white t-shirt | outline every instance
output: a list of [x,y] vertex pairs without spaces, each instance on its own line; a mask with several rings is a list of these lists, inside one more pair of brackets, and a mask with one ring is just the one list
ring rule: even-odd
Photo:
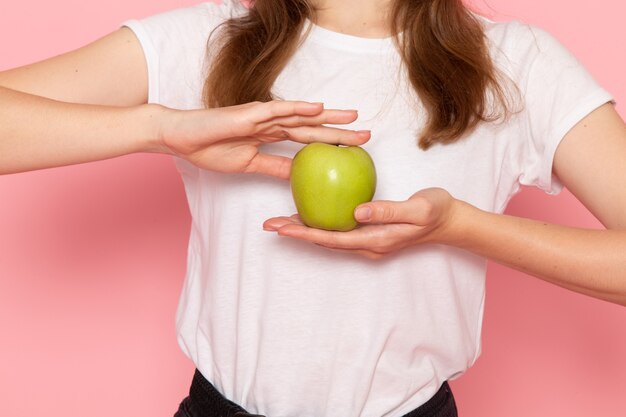
[[[260,176],[206,172],[179,160],[192,218],[187,274],[176,320],[180,346],[200,370],[224,395],[250,411],[274,417],[366,417],[401,416],[428,400],[443,382],[462,374],[479,356],[485,280],[485,260],[461,250],[436,244],[413,247],[375,261],[280,237],[262,230],[264,219],[296,212],[288,182]],[[399,68],[399,58],[391,39],[364,39],[316,27],[279,77],[273,90],[280,98],[324,102],[327,108],[359,109],[359,118],[351,128],[372,130],[372,139],[364,146],[376,163],[378,179],[377,199],[403,200],[425,187],[442,187],[456,197],[487,211],[501,213],[521,185],[533,185],[554,194],[562,188],[551,172],[554,150],[567,131],[590,111],[611,100],[568,51],[544,31],[518,23],[484,22],[494,61],[519,87],[525,108],[504,124],[483,124],[469,136],[451,145],[437,145],[424,152],[416,146],[416,133],[423,124],[424,112]],[[144,48],[149,70],[149,101],[175,108],[200,109],[207,39],[210,32],[226,18],[247,11],[235,0],[224,0],[221,5],[207,3],[124,24],[135,32]],[[292,156],[301,145],[287,142],[268,146],[267,151]]]

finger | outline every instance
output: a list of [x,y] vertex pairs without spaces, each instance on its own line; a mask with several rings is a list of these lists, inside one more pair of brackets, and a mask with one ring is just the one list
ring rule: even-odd
[[258,153],[250,162],[250,163],[245,170],[246,173],[255,173],[262,174],[282,179],[289,179],[291,166],[291,158],[261,153]]
[[266,220],[263,224],[263,230],[268,231],[276,231],[280,228],[286,225],[291,224],[295,224],[292,218],[284,216],[274,217]]
[[324,107],[322,103],[313,103],[302,101],[293,101],[273,100],[248,108],[252,113],[253,119],[259,122],[275,118],[296,115],[300,115],[309,116],[316,115],[322,112]]
[[259,130],[269,129],[275,126],[289,127],[306,126],[313,126],[325,124],[347,124],[355,121],[358,117],[358,112],[355,110],[331,110],[325,110],[318,114],[314,115],[290,115],[290,116],[274,118],[259,124]]
[[382,253],[378,253],[370,250],[362,249],[348,249],[330,248],[326,248],[331,251],[336,252],[344,253],[352,255],[358,255],[370,259],[375,260],[383,258],[386,254]]
[[[284,216],[271,218],[265,221],[262,228],[267,231],[276,231],[288,225],[302,225],[301,221],[298,215],[293,215],[289,217]],[[362,256],[371,259],[379,259],[384,256],[384,254],[375,252],[371,250],[334,247],[329,247],[319,243],[315,243],[316,245],[321,246],[333,251]],[[283,232],[289,233],[287,229]]]
[[272,141],[289,139],[297,142],[304,143],[320,142],[333,144],[352,145],[360,145],[368,141],[371,137],[371,131],[356,131],[324,126],[302,126],[300,127],[282,129],[278,127],[274,130],[267,133],[272,139]]
[[361,223],[376,223],[380,224],[401,223],[408,223],[418,225],[424,224],[424,219],[428,219],[433,208],[431,203],[427,200],[423,198],[414,198],[406,201],[388,201],[382,200],[366,203],[358,206],[355,210],[354,215],[356,220]]
[[361,229],[356,229],[349,232],[344,232],[328,231],[314,228],[310,228],[298,223],[292,221],[284,224],[276,229],[279,235],[306,241],[331,248],[342,249],[366,249],[368,238],[368,234]]

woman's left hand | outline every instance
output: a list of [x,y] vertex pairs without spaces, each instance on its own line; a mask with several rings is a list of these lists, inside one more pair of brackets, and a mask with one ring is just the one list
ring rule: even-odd
[[277,232],[281,236],[285,236],[310,242],[336,250],[355,253],[373,259],[377,259],[406,247],[422,243],[447,243],[452,238],[451,227],[453,223],[456,200],[446,191],[440,188],[428,188],[415,193],[407,201],[374,201],[358,206],[355,211],[355,218],[361,225],[352,231],[340,232],[310,228],[302,224],[297,215],[289,217],[279,217],[268,219],[263,226],[265,230]]

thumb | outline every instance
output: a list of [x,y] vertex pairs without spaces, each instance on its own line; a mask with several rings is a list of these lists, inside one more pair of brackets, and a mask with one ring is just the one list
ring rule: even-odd
[[405,209],[406,202],[401,202],[380,200],[359,205],[355,210],[354,216],[357,221],[361,223],[406,223],[410,216],[406,207]]
[[259,153],[251,161],[245,172],[250,173],[258,173],[282,179],[289,179],[291,166],[291,158],[267,154]]
[[358,206],[355,210],[354,215],[356,220],[361,223],[379,223],[383,224],[394,223],[406,223],[418,225],[422,225],[428,221],[433,210],[432,204],[427,199],[414,196],[406,201],[394,201],[382,200],[365,203]]

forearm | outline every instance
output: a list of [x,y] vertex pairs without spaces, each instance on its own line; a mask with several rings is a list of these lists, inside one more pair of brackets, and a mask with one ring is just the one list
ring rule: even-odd
[[0,174],[12,173],[106,159],[137,152],[149,152],[158,150],[159,132],[159,123],[165,109],[156,105],[146,105],[134,107],[115,107],[65,103],[23,93],[0,87]]
[[497,262],[538,277],[566,288],[604,300],[626,305],[626,230],[589,230],[550,224],[512,216],[489,213],[464,203],[458,203],[455,213],[456,220],[450,231],[449,239],[452,244]]

